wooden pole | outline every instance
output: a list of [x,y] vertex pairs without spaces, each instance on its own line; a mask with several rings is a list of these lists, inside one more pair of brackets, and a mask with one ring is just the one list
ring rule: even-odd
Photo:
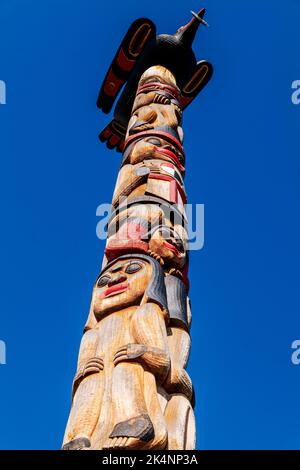
[[195,444],[195,426],[192,402],[193,393],[191,381],[185,369],[190,350],[190,311],[188,306],[186,264],[187,233],[186,229],[184,177],[184,153],[182,147],[182,112],[180,104],[180,91],[171,72],[159,65],[148,69],[141,77],[128,127],[123,159],[113,198],[114,211],[110,220],[103,269],[94,287],[90,313],[79,354],[78,368],[73,387],[73,401],[64,441],[64,449],[86,448],[99,449],[123,448],[140,449],[193,449]]
[[185,27],[181,27],[173,36],[164,35],[156,37],[156,27],[149,19],[136,20],[129,29],[109,69],[99,94],[98,105],[105,112],[109,112],[118,93],[126,83],[115,109],[114,118],[102,132],[99,138],[109,146],[124,153],[112,201],[112,212],[108,225],[108,233],[102,270],[94,285],[90,310],[80,348],[77,371],[74,379],[72,405],[63,443],[63,449],[148,449],[191,450],[195,448],[195,428],[193,387],[186,369],[190,348],[191,309],[188,296],[187,257],[188,242],[184,184],[185,156],[183,148],[182,111],[200,92],[212,76],[212,67],[208,61],[197,62],[191,47],[196,31],[204,16],[202,8]]

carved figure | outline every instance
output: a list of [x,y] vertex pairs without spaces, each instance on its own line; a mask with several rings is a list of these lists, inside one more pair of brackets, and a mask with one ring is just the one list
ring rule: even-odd
[[123,151],[123,144],[139,80],[144,72],[152,66],[161,65],[172,73],[181,91],[181,100],[183,108],[187,107],[191,102],[206,85],[211,78],[213,71],[212,65],[206,60],[197,61],[192,49],[192,45],[195,35],[200,24],[208,25],[203,18],[206,10],[202,8],[197,14],[193,12],[193,17],[186,25],[179,28],[174,35],[163,34],[156,36],[156,27],[150,19],[138,19],[129,28],[110,66],[99,93],[97,104],[106,114],[110,111],[121,89],[125,85],[114,112],[114,118],[100,134],[100,140],[107,143],[107,147],[111,149],[115,148],[119,151]]
[[156,35],[156,28],[150,20],[140,19],[133,23],[125,36],[105,78],[98,97],[98,105],[105,113],[110,111],[121,89],[125,85],[115,109],[114,118],[99,136],[110,147],[124,152],[112,200],[113,209],[108,224],[107,240],[101,272],[94,286],[89,314],[80,348],[77,370],[73,384],[72,405],[63,443],[64,450],[115,449],[151,449],[192,450],[195,446],[194,392],[191,380],[186,370],[190,349],[191,310],[188,295],[188,239],[184,180],[186,160],[183,145],[182,112],[208,82],[212,74],[212,67],[208,61],[197,62],[191,46],[199,23],[206,24],[203,18],[204,8],[173,35]]
[[164,383],[170,367],[166,325],[168,321],[167,301],[163,270],[157,261],[145,255],[125,255],[108,264],[97,280],[93,291],[92,310],[82,342],[79,357],[78,368],[73,387],[73,404],[65,438],[65,448],[83,445],[90,448],[93,439],[100,439],[101,448],[121,447],[132,448],[164,448],[167,440],[167,430],[157,397],[156,384]]

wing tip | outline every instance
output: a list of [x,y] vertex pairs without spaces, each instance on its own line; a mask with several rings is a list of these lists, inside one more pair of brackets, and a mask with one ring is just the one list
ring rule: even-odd
[[122,127],[116,120],[112,120],[101,132],[99,135],[99,139],[103,144],[104,142],[109,150],[114,150],[114,149],[118,152],[123,152],[125,133],[127,132]]

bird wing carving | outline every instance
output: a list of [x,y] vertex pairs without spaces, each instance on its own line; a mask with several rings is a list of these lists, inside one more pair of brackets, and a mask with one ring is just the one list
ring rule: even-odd
[[210,80],[213,74],[213,67],[211,63],[205,60],[200,60],[197,64],[196,68],[191,76],[187,82],[183,87],[181,91],[181,105],[184,110],[196,97],[200,93]]
[[154,24],[151,20],[144,18],[140,18],[133,22],[123,39],[117,52],[109,68],[100,90],[97,101],[97,106],[105,113],[109,113],[120,90],[127,81],[133,70],[138,59],[151,39],[156,38],[156,28]]

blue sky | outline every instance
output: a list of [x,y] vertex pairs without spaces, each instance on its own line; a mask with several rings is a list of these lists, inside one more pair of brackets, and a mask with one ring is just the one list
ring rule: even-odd
[[264,0],[229,0],[191,1],[136,0],[105,2],[98,0],[0,0],[0,78],[7,84],[7,105],[0,105],[1,197],[1,304],[0,337],[7,345],[7,365],[0,365],[0,449],[55,449],[60,447],[69,410],[71,387],[82,329],[88,313],[92,284],[99,270],[104,244],[96,238],[96,207],[103,202],[110,202],[120,161],[116,153],[108,151],[96,138],[109,119],[100,113],[95,104],[100,85],[121,38],[134,18],[145,16],[153,19],[161,32],[173,32],[190,18],[189,10],[207,6],[207,20],[212,26],[198,34],[194,47],[198,57],[209,59],[215,66],[215,75],[207,88],[185,113],[184,122],[187,167],[186,186],[190,202],[205,204],[205,249],[191,254],[190,274],[193,309],[192,350],[189,368],[197,395],[198,449],[300,449],[300,409],[299,402],[300,368],[291,363],[291,343],[300,337],[299,293],[300,237],[299,209],[300,197],[299,131],[300,107],[291,103],[291,83],[300,78],[299,47],[300,3],[296,0]]

